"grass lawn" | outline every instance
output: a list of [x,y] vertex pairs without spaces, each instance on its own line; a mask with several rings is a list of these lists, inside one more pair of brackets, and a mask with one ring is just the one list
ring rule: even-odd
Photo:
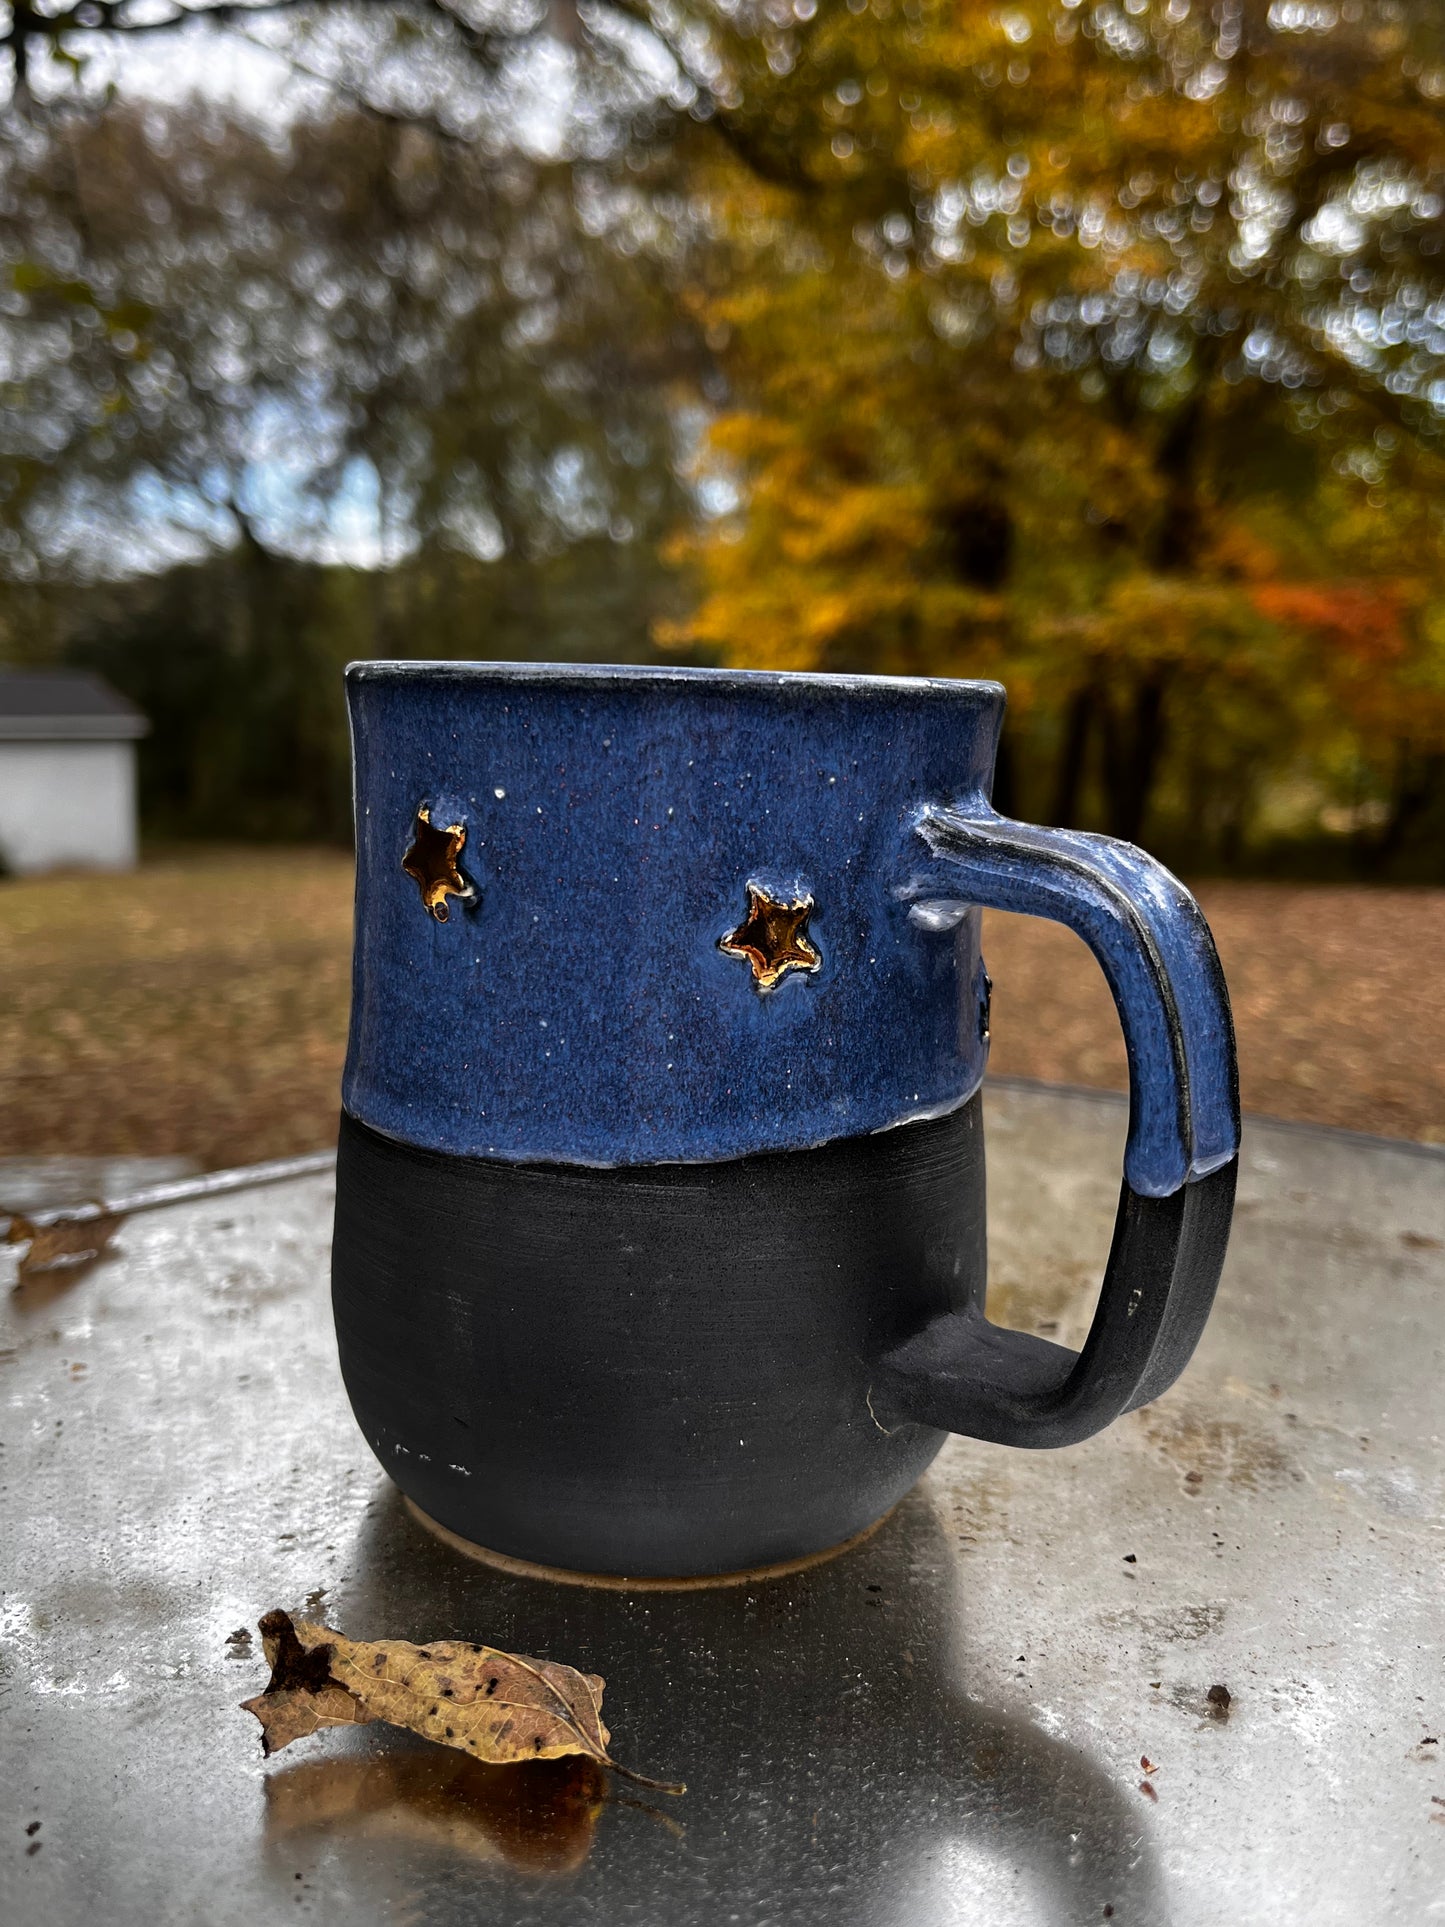
[[[61,877],[0,884],[0,1155],[190,1153],[212,1168],[315,1148],[333,1139],[349,989],[350,857],[329,850],[241,849],[170,854],[127,877]],[[1244,1105],[1254,1111],[1445,1144],[1445,1005],[1438,962],[1445,953],[1445,892],[1235,883],[1204,885],[1199,892],[1220,944],[1239,1029]],[[995,985],[993,1068],[1000,1072],[1088,1085],[1123,1087],[1124,1058],[1108,996],[1093,961],[1070,934],[1030,919],[989,915],[985,948]]]

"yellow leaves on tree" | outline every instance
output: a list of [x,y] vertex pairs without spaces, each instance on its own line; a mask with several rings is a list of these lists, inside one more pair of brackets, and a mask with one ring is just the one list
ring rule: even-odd
[[[1091,782],[1109,828],[1138,836],[1162,777],[1181,823],[1197,826],[1204,793],[1230,785],[1229,824],[1271,774],[1298,786],[1300,757],[1329,742],[1316,782],[1353,758],[1387,788],[1402,745],[1418,741],[1445,670],[1445,525],[1434,421],[1445,283],[1436,229],[1445,173],[1445,123],[1421,76],[1439,71],[1423,20],[1373,0],[1294,35],[1247,8],[1227,33],[1206,8],[1145,8],[1110,18],[1058,0],[995,8],[922,0],[764,25],[742,10],[717,27],[721,140],[699,154],[692,179],[713,236],[687,297],[725,371],[728,392],[696,459],[702,512],[671,550],[693,587],[692,609],[658,637],[743,666],[1002,675],[1014,696],[1013,746],[1073,773],[1031,776],[1036,802],[1071,811]],[[1421,592],[1396,592],[1412,568]]]

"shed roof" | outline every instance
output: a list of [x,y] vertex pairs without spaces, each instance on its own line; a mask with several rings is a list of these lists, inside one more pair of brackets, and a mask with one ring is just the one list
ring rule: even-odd
[[131,740],[147,734],[149,726],[145,716],[100,677],[88,672],[69,670],[30,671],[0,668],[0,740]]

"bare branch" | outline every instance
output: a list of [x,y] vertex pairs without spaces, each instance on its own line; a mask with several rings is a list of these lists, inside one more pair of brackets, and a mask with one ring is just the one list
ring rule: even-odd
[[471,145],[469,139],[434,117],[421,113],[389,109],[373,101],[352,83],[305,62],[289,48],[258,40],[253,36],[242,33],[241,38],[279,59],[298,75],[318,82],[351,106],[381,123],[417,129],[431,134],[442,141],[468,149]]
[[502,50],[519,44],[538,35],[542,29],[535,27],[522,34],[496,35],[474,26],[441,0],[412,0],[419,9],[445,23],[464,47],[489,69],[495,68]]
[[109,33],[131,36],[180,30],[200,20],[229,26],[252,18],[315,4],[315,0],[258,0],[250,6],[238,0],[220,0],[214,5],[197,7],[177,6],[172,13],[159,18],[131,21],[122,12],[127,0],[82,0],[80,4],[58,14],[39,14],[26,5],[12,6],[9,28],[0,35],[0,47],[13,46],[18,53],[21,43],[31,39],[59,40],[63,36],[74,32]]
[[[12,46],[18,61],[23,61],[25,44],[34,38],[56,42],[71,33],[108,34],[127,37],[181,31],[198,23],[241,28],[254,19],[319,6],[320,0],[215,0],[214,4],[186,5],[177,0],[170,14],[134,21],[127,16],[130,0],[82,0],[60,13],[40,14],[22,0],[12,6],[9,26],[0,36],[0,48]],[[464,48],[486,66],[494,69],[503,51],[545,32],[545,24],[517,34],[491,34],[470,24],[442,0],[409,0],[410,7],[444,21]]]
[[673,61],[697,92],[698,102],[707,112],[699,118],[761,182],[806,194],[817,190],[819,183],[789,150],[761,137],[746,120],[723,104],[706,78],[688,63],[682,44],[657,23],[647,0],[598,0],[599,8],[644,31]]

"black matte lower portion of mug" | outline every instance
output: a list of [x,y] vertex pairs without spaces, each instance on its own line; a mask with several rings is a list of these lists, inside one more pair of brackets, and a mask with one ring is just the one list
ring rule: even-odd
[[719,1574],[809,1557],[853,1536],[891,1509],[937,1453],[943,1434],[911,1423],[886,1429],[869,1408],[872,1362],[938,1312],[962,1307],[983,1293],[985,1256],[983,1124],[977,1098],[949,1116],[812,1149],[723,1162],[604,1169],[465,1158],[408,1147],[343,1116],[338,1157],[333,1292],[342,1373],[361,1429],[389,1475],[424,1512],[460,1537],[520,1560],[587,1573],[661,1578]]

